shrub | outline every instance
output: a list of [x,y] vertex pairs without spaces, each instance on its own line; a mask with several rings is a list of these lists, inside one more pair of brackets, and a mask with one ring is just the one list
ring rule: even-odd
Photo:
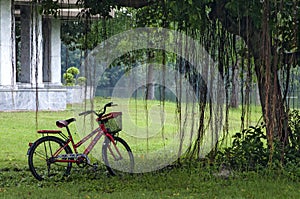
[[77,79],[77,77],[80,73],[79,69],[75,67],[71,67],[66,70],[67,71],[63,74],[64,84],[64,85],[69,86],[73,86],[77,84],[82,86],[83,85],[85,84],[86,80],[86,78],[84,77],[78,77]]
[[86,79],[85,77],[78,77],[77,80],[78,85],[82,86],[85,85]]
[[69,86],[74,86],[75,84],[75,79],[73,74],[69,73],[68,74],[67,72],[63,74],[63,78],[65,82],[64,85]]
[[232,146],[226,148],[217,152],[216,159],[219,163],[230,165],[231,168],[238,169],[247,170],[256,168],[258,166],[263,166],[267,165],[268,161],[268,150],[266,144],[266,138],[264,130],[265,126],[262,124],[256,127],[252,126],[247,129],[243,130],[241,133],[239,132],[234,135],[233,138]]
[[[300,114],[299,110],[294,110],[289,114],[288,129],[288,142],[283,146],[281,141],[278,140],[274,140],[273,145],[273,150],[271,151],[267,144],[267,138],[265,134],[265,126],[262,122],[259,126],[252,126],[246,129],[241,132],[236,133],[233,137],[233,141],[231,146],[226,148],[220,149],[215,153],[215,160],[217,164],[225,164],[229,166],[234,169],[249,170],[255,170],[261,167],[266,167],[270,165],[277,167],[278,166],[287,166],[292,167],[290,165],[299,166],[300,158],[299,149],[300,151]],[[272,155],[272,161],[269,160]]]
[[294,110],[290,112],[289,117],[289,130],[288,143],[286,147],[285,145],[284,152],[285,156],[285,160],[286,162],[290,162],[299,163],[300,161],[300,152],[299,154],[300,146],[300,114],[299,110]]
[[74,77],[80,74],[80,72],[78,68],[74,67],[69,67],[66,71],[66,73],[69,73],[73,75]]

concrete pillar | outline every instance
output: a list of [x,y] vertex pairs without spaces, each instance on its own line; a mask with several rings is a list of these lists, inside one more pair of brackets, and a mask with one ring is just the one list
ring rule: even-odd
[[0,3],[0,61],[0,86],[3,87],[12,87],[15,85],[16,79],[15,69],[14,42],[15,41],[14,36],[14,17],[12,14],[12,4],[11,0],[1,0]]
[[61,85],[61,40],[60,36],[61,32],[61,21],[58,19],[56,19],[52,18],[51,22],[52,27],[51,28],[51,73],[52,75],[51,79],[51,83]]
[[50,58],[51,46],[51,37],[49,36],[50,34],[51,22],[50,18],[44,18],[43,21],[42,29],[43,35],[43,82],[49,84],[51,81],[51,73],[50,66],[51,62]]
[[32,87],[38,85],[39,88],[43,86],[43,63],[42,32],[42,16],[38,12],[37,8],[31,5],[27,6],[25,5],[20,6],[21,16],[21,60],[20,58],[21,64],[21,68],[20,83],[28,83]]
[[60,34],[61,22],[59,19],[51,18],[45,18],[43,21],[43,27],[44,49],[44,59],[43,76],[44,82],[48,82],[52,85],[61,85],[61,41]]

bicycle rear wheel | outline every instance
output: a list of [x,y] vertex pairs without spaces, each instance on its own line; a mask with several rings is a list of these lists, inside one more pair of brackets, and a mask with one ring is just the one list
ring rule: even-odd
[[[39,139],[30,147],[28,154],[28,160],[29,168],[34,177],[38,180],[50,179],[61,180],[65,176],[69,175],[72,167],[72,163],[68,162],[54,162],[53,155],[57,150],[65,145],[65,142],[61,139],[57,137],[50,136],[46,136]],[[66,146],[60,154],[61,155],[73,153],[70,147]]]
[[134,171],[134,158],[131,150],[129,146],[122,138],[118,137],[114,137],[114,142],[107,138],[105,140],[103,144],[102,151],[102,157],[107,169],[111,175],[116,176],[117,174],[117,176],[121,175],[125,173],[133,173]]

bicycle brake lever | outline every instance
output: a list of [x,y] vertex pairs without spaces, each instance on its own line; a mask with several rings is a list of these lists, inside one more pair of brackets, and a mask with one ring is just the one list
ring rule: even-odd
[[113,106],[113,102],[110,102],[106,104],[105,107],[109,107]]

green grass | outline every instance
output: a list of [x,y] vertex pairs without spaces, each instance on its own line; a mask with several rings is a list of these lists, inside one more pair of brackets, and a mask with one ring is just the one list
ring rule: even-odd
[[61,112],[51,112],[45,111],[36,113],[34,112],[0,112],[1,124],[0,134],[1,138],[0,142],[0,146],[2,146],[2,152],[0,156],[0,168],[4,168],[13,166],[18,168],[18,167],[27,163],[27,158],[26,154],[28,147],[28,143],[34,141],[40,137],[36,132],[36,130],[41,129],[57,129],[55,121],[59,119],[66,119],[73,116],[73,112],[69,110]]
[[68,179],[57,182],[38,182],[31,177],[29,171],[25,170],[16,170],[2,171],[0,175],[1,179],[0,188],[0,198],[265,198],[299,198],[300,194],[299,187],[299,180],[293,181],[283,175],[272,173],[233,173],[231,178],[226,179],[215,177],[210,173],[214,172],[200,166],[193,165],[193,167],[168,169],[162,171],[150,173],[129,175],[121,178],[115,177],[108,177],[103,169],[94,173],[88,169],[78,170],[77,168]]
[[[37,129],[57,129],[54,122],[59,119],[64,119],[77,116],[70,106],[66,111],[54,112],[43,111],[38,113],[32,112],[0,112],[1,123],[0,128],[0,144],[1,148],[0,159],[0,198],[300,198],[299,180],[296,174],[295,175],[287,172],[275,172],[266,170],[255,172],[243,173],[235,172],[227,179],[213,175],[218,172],[218,168],[204,167],[197,163],[190,165],[183,164],[181,167],[163,169],[163,170],[140,174],[126,175],[121,178],[108,176],[105,168],[101,167],[95,172],[89,167],[82,169],[75,166],[72,169],[71,174],[67,179],[57,182],[53,181],[45,182],[38,182],[31,174],[27,165],[27,155],[28,143],[33,141],[40,137],[36,132]],[[147,142],[139,142],[126,133],[120,134],[130,145],[134,153],[144,152],[147,151]],[[232,131],[238,131],[240,125],[238,121],[240,117],[240,109],[229,110],[231,115],[229,123],[235,126]],[[161,131],[158,138],[148,141],[149,150],[154,150],[158,147],[161,147]],[[252,107],[254,111],[252,112],[253,122],[255,124],[255,119],[260,117],[260,108]],[[174,106],[169,102],[164,105],[168,113],[174,111]],[[170,132],[174,125],[172,122],[165,130],[165,136],[171,136]],[[74,139],[79,140],[81,135],[77,132]],[[108,100],[96,99],[102,104]],[[144,106],[143,102],[138,102],[138,106]],[[73,125],[71,130],[76,131],[75,125]],[[141,112],[134,112],[133,114],[145,114]],[[137,121],[143,126],[143,121]],[[156,106],[158,102],[153,102]]]

